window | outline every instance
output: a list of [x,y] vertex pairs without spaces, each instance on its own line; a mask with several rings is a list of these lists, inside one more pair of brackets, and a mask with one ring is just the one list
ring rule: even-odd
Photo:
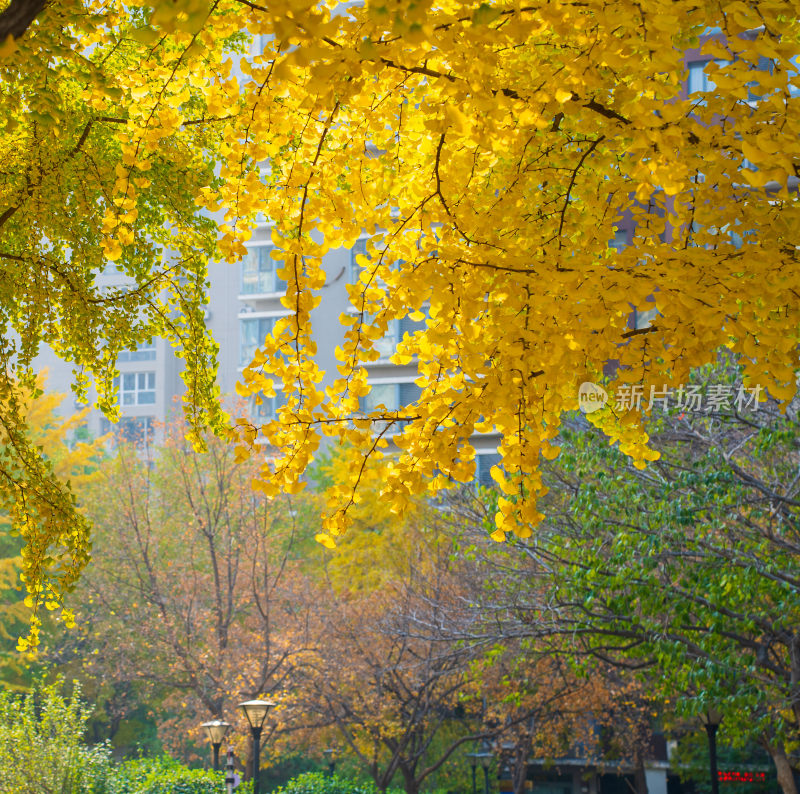
[[[419,320],[414,320],[407,316],[396,321],[398,326],[398,341],[402,339],[405,334],[413,335],[417,331],[426,329],[426,323],[425,319]],[[427,306],[420,310],[428,317],[429,315]]]
[[[706,68],[711,61],[703,60],[688,63],[688,83],[687,92],[689,96],[694,94],[714,91],[716,87],[706,71]],[[730,61],[717,59],[713,62],[720,66],[724,66],[730,63]]]
[[252,397],[250,401],[250,417],[253,422],[265,422],[277,419],[277,410],[287,403],[283,392],[278,384],[276,384],[276,393],[274,397],[267,397],[262,394]]
[[119,404],[124,406],[145,405],[153,405],[156,401],[155,387],[156,377],[154,372],[145,372],[141,373],[123,373],[120,377],[115,379],[115,383],[119,388]]
[[245,295],[268,294],[286,291],[286,282],[278,277],[276,271],[280,263],[271,257],[271,253],[276,249],[273,245],[255,246],[249,249],[242,262],[241,281],[241,294]]
[[101,436],[110,433],[114,433],[125,441],[134,444],[148,443],[152,440],[154,432],[154,417],[144,416],[146,417],[121,417],[119,421],[116,425],[112,425],[104,416],[101,420]]
[[360,274],[364,267],[357,262],[357,256],[364,256],[369,258],[366,247],[367,245],[367,237],[356,241],[351,251],[350,268],[350,282],[356,284],[359,280]]
[[[386,333],[373,343],[373,348],[379,352],[381,362],[389,359],[395,352],[398,344],[403,338],[405,334],[413,335],[415,332],[426,328],[426,320],[413,320],[407,316],[403,318],[389,321]],[[374,315],[366,315],[366,322],[371,324],[374,320]],[[425,306],[421,311],[428,315],[428,310]]]
[[374,341],[373,346],[380,354],[380,360],[385,360],[391,357],[396,349],[397,343],[401,337],[398,337],[398,321],[390,321],[387,332],[383,337]]
[[618,252],[622,250],[628,246],[628,234],[627,230],[615,228],[614,237],[609,242],[609,247]]
[[[748,101],[758,101],[766,94],[761,89],[757,80],[747,82],[748,94]],[[771,59],[764,56],[760,56],[754,70],[769,74],[773,73],[775,64]]]
[[252,361],[258,348],[263,345],[265,338],[272,333],[276,318],[272,317],[240,318],[240,355],[239,360],[240,366],[246,366]]
[[391,383],[373,384],[369,394],[361,398],[361,410],[367,413],[375,410],[384,409],[388,411],[396,411],[413,404],[419,399],[422,391],[418,385],[412,382],[406,383]]
[[[703,230],[703,226],[696,221],[692,221],[688,228],[688,238],[687,242],[690,247],[699,247],[698,238],[700,234]],[[713,248],[713,244],[707,242],[701,247],[709,248]]]
[[[367,244],[370,238],[362,238],[356,241],[351,251],[350,268],[350,280],[354,285],[360,281],[360,274],[365,267],[357,262],[357,257],[360,255],[372,260],[372,256],[367,251]],[[377,238],[373,238],[373,249],[381,250],[385,247],[382,241],[382,236],[378,236]],[[383,287],[386,284],[381,280],[373,282],[375,286]],[[397,266],[402,263],[396,262]]]
[[156,359],[156,347],[154,341],[140,345],[134,350],[125,349],[121,351],[118,356],[118,362],[132,362],[151,361]]
[[87,423],[82,423],[75,428],[72,438],[72,446],[77,443],[89,443],[91,439],[89,428]]
[[730,242],[733,247],[737,249],[741,248],[745,244],[745,239],[742,235],[732,229],[729,233]]
[[791,62],[795,69],[789,72],[789,81],[788,88],[790,96],[795,97],[800,96],[800,55],[792,57]]
[[120,436],[130,443],[147,443],[152,439],[153,431],[153,417],[121,417],[118,426],[118,432]]
[[655,308],[643,310],[634,309],[633,316],[633,328],[636,330],[641,330],[649,327],[658,314],[658,310]]
[[[391,321],[388,326],[387,333],[380,339],[375,342],[374,347],[381,353],[381,359],[387,359],[394,354],[398,344],[406,334],[413,335],[416,331],[425,329],[426,325],[425,320],[413,320],[407,316],[403,318]],[[427,309],[423,309],[427,313]]]
[[366,413],[382,408],[391,411],[397,410],[399,406],[398,388],[398,384],[373,384],[369,394],[361,398],[361,408]]
[[738,230],[727,224],[720,229],[714,226],[704,227],[694,220],[689,228],[689,245],[695,247],[700,246],[698,240],[702,239],[702,247],[712,251],[722,245],[728,244],[737,249],[741,248],[744,244],[751,244],[755,242],[752,230],[743,230],[739,225]]
[[501,465],[502,459],[499,453],[477,453],[475,460],[476,466],[475,481],[478,486],[491,487],[495,485],[495,482],[491,476],[490,471],[493,466],[497,465]]

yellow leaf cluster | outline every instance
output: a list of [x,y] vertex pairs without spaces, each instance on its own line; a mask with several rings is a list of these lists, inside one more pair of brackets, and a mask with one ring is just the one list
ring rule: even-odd
[[[800,171],[800,21],[790,0],[720,4],[711,0],[647,0],[641,3],[450,0],[366,3],[342,9],[332,0],[280,0],[270,5],[184,0],[160,8],[139,0],[140,13],[116,2],[91,7],[106,23],[67,11],[4,58],[1,152],[11,178],[0,186],[0,225],[14,233],[3,263],[17,285],[2,301],[27,334],[23,352],[50,341],[95,378],[110,412],[115,350],[148,334],[161,333],[189,351],[187,410],[193,425],[214,424],[213,346],[201,327],[205,261],[213,253],[234,262],[242,256],[258,217],[270,218],[289,314],[244,373],[243,394],[255,394],[276,378],[288,399],[279,420],[243,434],[241,456],[266,443],[274,450],[255,485],[267,494],[296,490],[325,435],[347,443],[349,479],[332,490],[324,542],[333,543],[349,523],[366,458],[389,458],[381,493],[401,513],[417,494],[472,478],[477,432],[498,435],[508,507],[498,512],[498,538],[509,530],[525,536],[539,519],[540,461],[554,456],[561,415],[576,408],[579,384],[600,379],[607,362],[618,362],[607,388],[630,384],[677,387],[725,346],[741,357],[747,379],[785,401],[794,394],[800,310],[798,175]],[[312,314],[326,279],[321,260],[333,247],[352,246],[362,229],[374,235],[349,292],[352,309],[339,350],[338,378],[325,384],[316,359]],[[366,371],[390,322],[423,314],[426,327],[401,342],[393,360],[414,370],[422,396],[403,410],[361,410],[369,390]],[[94,274],[111,259],[137,284],[107,312],[92,313]],[[653,458],[637,415],[596,417],[638,466]],[[688,51],[705,64],[705,90],[686,94]],[[649,327],[631,334],[629,315],[648,301],[659,313]],[[623,222],[635,229],[628,249],[612,252],[608,245]],[[41,48],[56,43],[65,60],[51,69]],[[90,44],[91,58],[61,41],[66,34]],[[219,227],[196,218],[197,205],[219,215]],[[31,306],[55,306],[24,325]]]
[[[240,170],[256,140],[270,148],[270,187],[246,206],[271,218],[289,283],[285,305],[294,313],[282,337],[266,347],[267,364],[245,370],[245,386],[255,393],[265,370],[280,378],[290,406],[282,421],[263,428],[264,440],[278,453],[262,477],[284,484],[296,481],[325,434],[347,441],[347,480],[332,488],[325,545],[347,528],[367,459],[393,453],[382,482],[383,497],[399,511],[423,490],[468,481],[474,473],[474,433],[498,433],[503,463],[496,538],[511,530],[525,537],[541,518],[535,501],[543,492],[537,467],[559,453],[554,441],[563,412],[576,409],[579,383],[600,380],[607,361],[619,362],[611,383],[676,387],[725,345],[742,356],[747,376],[783,400],[794,395],[800,288],[797,174],[800,167],[800,29],[792,3],[776,0],[759,4],[758,15],[745,3],[650,0],[642,4],[482,3],[445,0],[407,6],[370,3],[335,14],[333,3],[279,3],[242,19],[259,41],[228,125],[227,181],[208,197],[235,217],[249,176]],[[320,258],[330,246],[352,245],[361,228],[375,233],[357,279],[348,289],[355,313],[347,317],[337,380],[322,391],[312,354],[311,293],[322,280]],[[423,311],[427,327],[399,345],[393,361],[416,368],[422,397],[402,411],[360,411],[369,389],[365,370],[390,322]],[[639,467],[654,458],[636,414],[606,413],[594,418]],[[687,96],[685,51],[695,47],[715,88]],[[659,314],[650,327],[632,335],[628,317],[650,297]],[[608,248],[616,229],[627,218],[636,226],[631,246],[617,253]]]

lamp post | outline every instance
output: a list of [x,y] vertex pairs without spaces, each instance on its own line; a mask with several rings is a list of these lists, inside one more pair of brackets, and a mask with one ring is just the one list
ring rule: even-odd
[[334,748],[326,748],[323,752],[325,758],[328,765],[328,772],[330,777],[333,777],[335,773],[336,761],[336,752]]
[[716,734],[722,719],[721,713],[715,709],[710,707],[700,716],[708,736],[709,752],[709,762],[712,794],[719,794],[716,742]]
[[213,768],[216,772],[219,768],[219,749],[230,727],[229,723],[219,720],[214,720],[203,723],[202,726],[206,731],[213,748]]
[[260,794],[260,738],[264,722],[269,708],[273,706],[275,702],[256,699],[240,703],[251,729],[253,749],[252,753],[253,761],[253,794]]
[[484,794],[489,794],[489,768],[492,762],[493,754],[487,741],[484,739],[480,749],[466,755],[470,760],[470,764],[472,772],[472,778],[473,794],[476,794],[476,771],[478,763],[483,768],[484,784]]
[[484,781],[484,794],[489,794],[489,768],[492,762],[493,754],[487,747],[479,753],[479,760],[483,769]]
[[468,753],[467,756],[470,760],[471,775],[472,781],[472,794],[477,794],[476,781],[477,755],[477,751],[472,753]]

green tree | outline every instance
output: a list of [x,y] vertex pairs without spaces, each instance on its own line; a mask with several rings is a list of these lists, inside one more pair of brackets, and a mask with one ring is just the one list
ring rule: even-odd
[[[721,737],[728,742],[757,741],[771,753],[783,792],[793,794],[792,759],[799,738],[800,602],[797,573],[800,549],[798,483],[800,444],[795,404],[783,415],[771,400],[746,413],[722,406],[708,411],[685,409],[653,416],[647,426],[661,459],[644,471],[635,470],[624,455],[586,426],[563,431],[561,459],[548,472],[550,519],[535,543],[522,543],[532,574],[549,583],[545,597],[527,606],[549,617],[548,625],[528,627],[532,633],[570,636],[574,653],[589,654],[611,664],[642,670],[649,687],[666,703],[674,703],[678,716],[691,717],[714,705],[724,713]],[[734,373],[720,369],[705,372],[709,392],[730,386]]]

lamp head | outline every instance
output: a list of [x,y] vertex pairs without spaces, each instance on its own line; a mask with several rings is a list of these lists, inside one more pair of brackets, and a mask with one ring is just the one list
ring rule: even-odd
[[267,713],[271,707],[276,704],[272,701],[257,699],[239,703],[252,729],[255,730],[261,729],[265,720]]
[[231,725],[225,721],[217,720],[207,722],[203,723],[201,727],[204,727],[212,744],[221,744]]

